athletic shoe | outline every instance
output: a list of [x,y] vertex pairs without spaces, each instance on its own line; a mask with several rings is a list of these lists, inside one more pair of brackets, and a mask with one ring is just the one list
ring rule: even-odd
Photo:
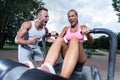
[[30,61],[25,61],[24,63],[27,67],[31,69],[34,68],[35,68],[32,62]]
[[51,64],[47,63],[44,63],[44,65],[43,63],[39,69],[53,74],[56,74],[54,69]]

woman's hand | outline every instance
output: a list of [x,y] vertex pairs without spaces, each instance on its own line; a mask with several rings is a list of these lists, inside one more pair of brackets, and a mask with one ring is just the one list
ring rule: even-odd
[[90,30],[87,26],[84,25],[80,28],[82,29],[81,33],[85,35],[89,34]]
[[86,25],[84,25],[80,28],[82,29],[82,34],[86,35],[88,42],[92,44],[94,43],[94,41],[93,37],[89,34],[90,30]]

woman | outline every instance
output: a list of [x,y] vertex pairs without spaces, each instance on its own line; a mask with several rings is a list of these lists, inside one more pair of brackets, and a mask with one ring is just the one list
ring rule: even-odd
[[[52,72],[54,73],[54,69],[52,67],[56,62],[59,57],[61,50],[63,54],[62,55],[64,58],[62,69],[61,74],[60,72],[60,76],[64,77],[68,79],[69,79],[72,73],[75,68],[76,65],[79,64],[83,64],[85,63],[87,59],[83,46],[84,39],[84,35],[85,35],[90,43],[94,43],[94,41],[92,37],[89,33],[89,28],[88,30],[87,26],[83,25],[79,25],[78,22],[78,15],[76,11],[72,9],[68,12],[67,16],[68,14],[68,19],[70,23],[70,26],[64,28],[59,37],[57,37],[57,38],[50,48],[48,52],[48,54],[43,65],[39,68],[45,71]],[[66,44],[64,40],[64,36],[65,36],[68,42],[68,44]]]

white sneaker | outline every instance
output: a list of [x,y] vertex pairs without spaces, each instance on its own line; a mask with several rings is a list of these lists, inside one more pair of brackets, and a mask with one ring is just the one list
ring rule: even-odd
[[56,74],[54,69],[51,64],[47,63],[44,63],[44,65],[43,63],[39,69],[53,74]]
[[25,61],[24,64],[30,68],[30,69],[35,68],[32,62],[30,61]]

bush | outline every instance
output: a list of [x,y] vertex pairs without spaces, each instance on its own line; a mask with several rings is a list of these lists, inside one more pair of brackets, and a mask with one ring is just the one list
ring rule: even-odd
[[117,54],[120,54],[120,50],[117,50]]

